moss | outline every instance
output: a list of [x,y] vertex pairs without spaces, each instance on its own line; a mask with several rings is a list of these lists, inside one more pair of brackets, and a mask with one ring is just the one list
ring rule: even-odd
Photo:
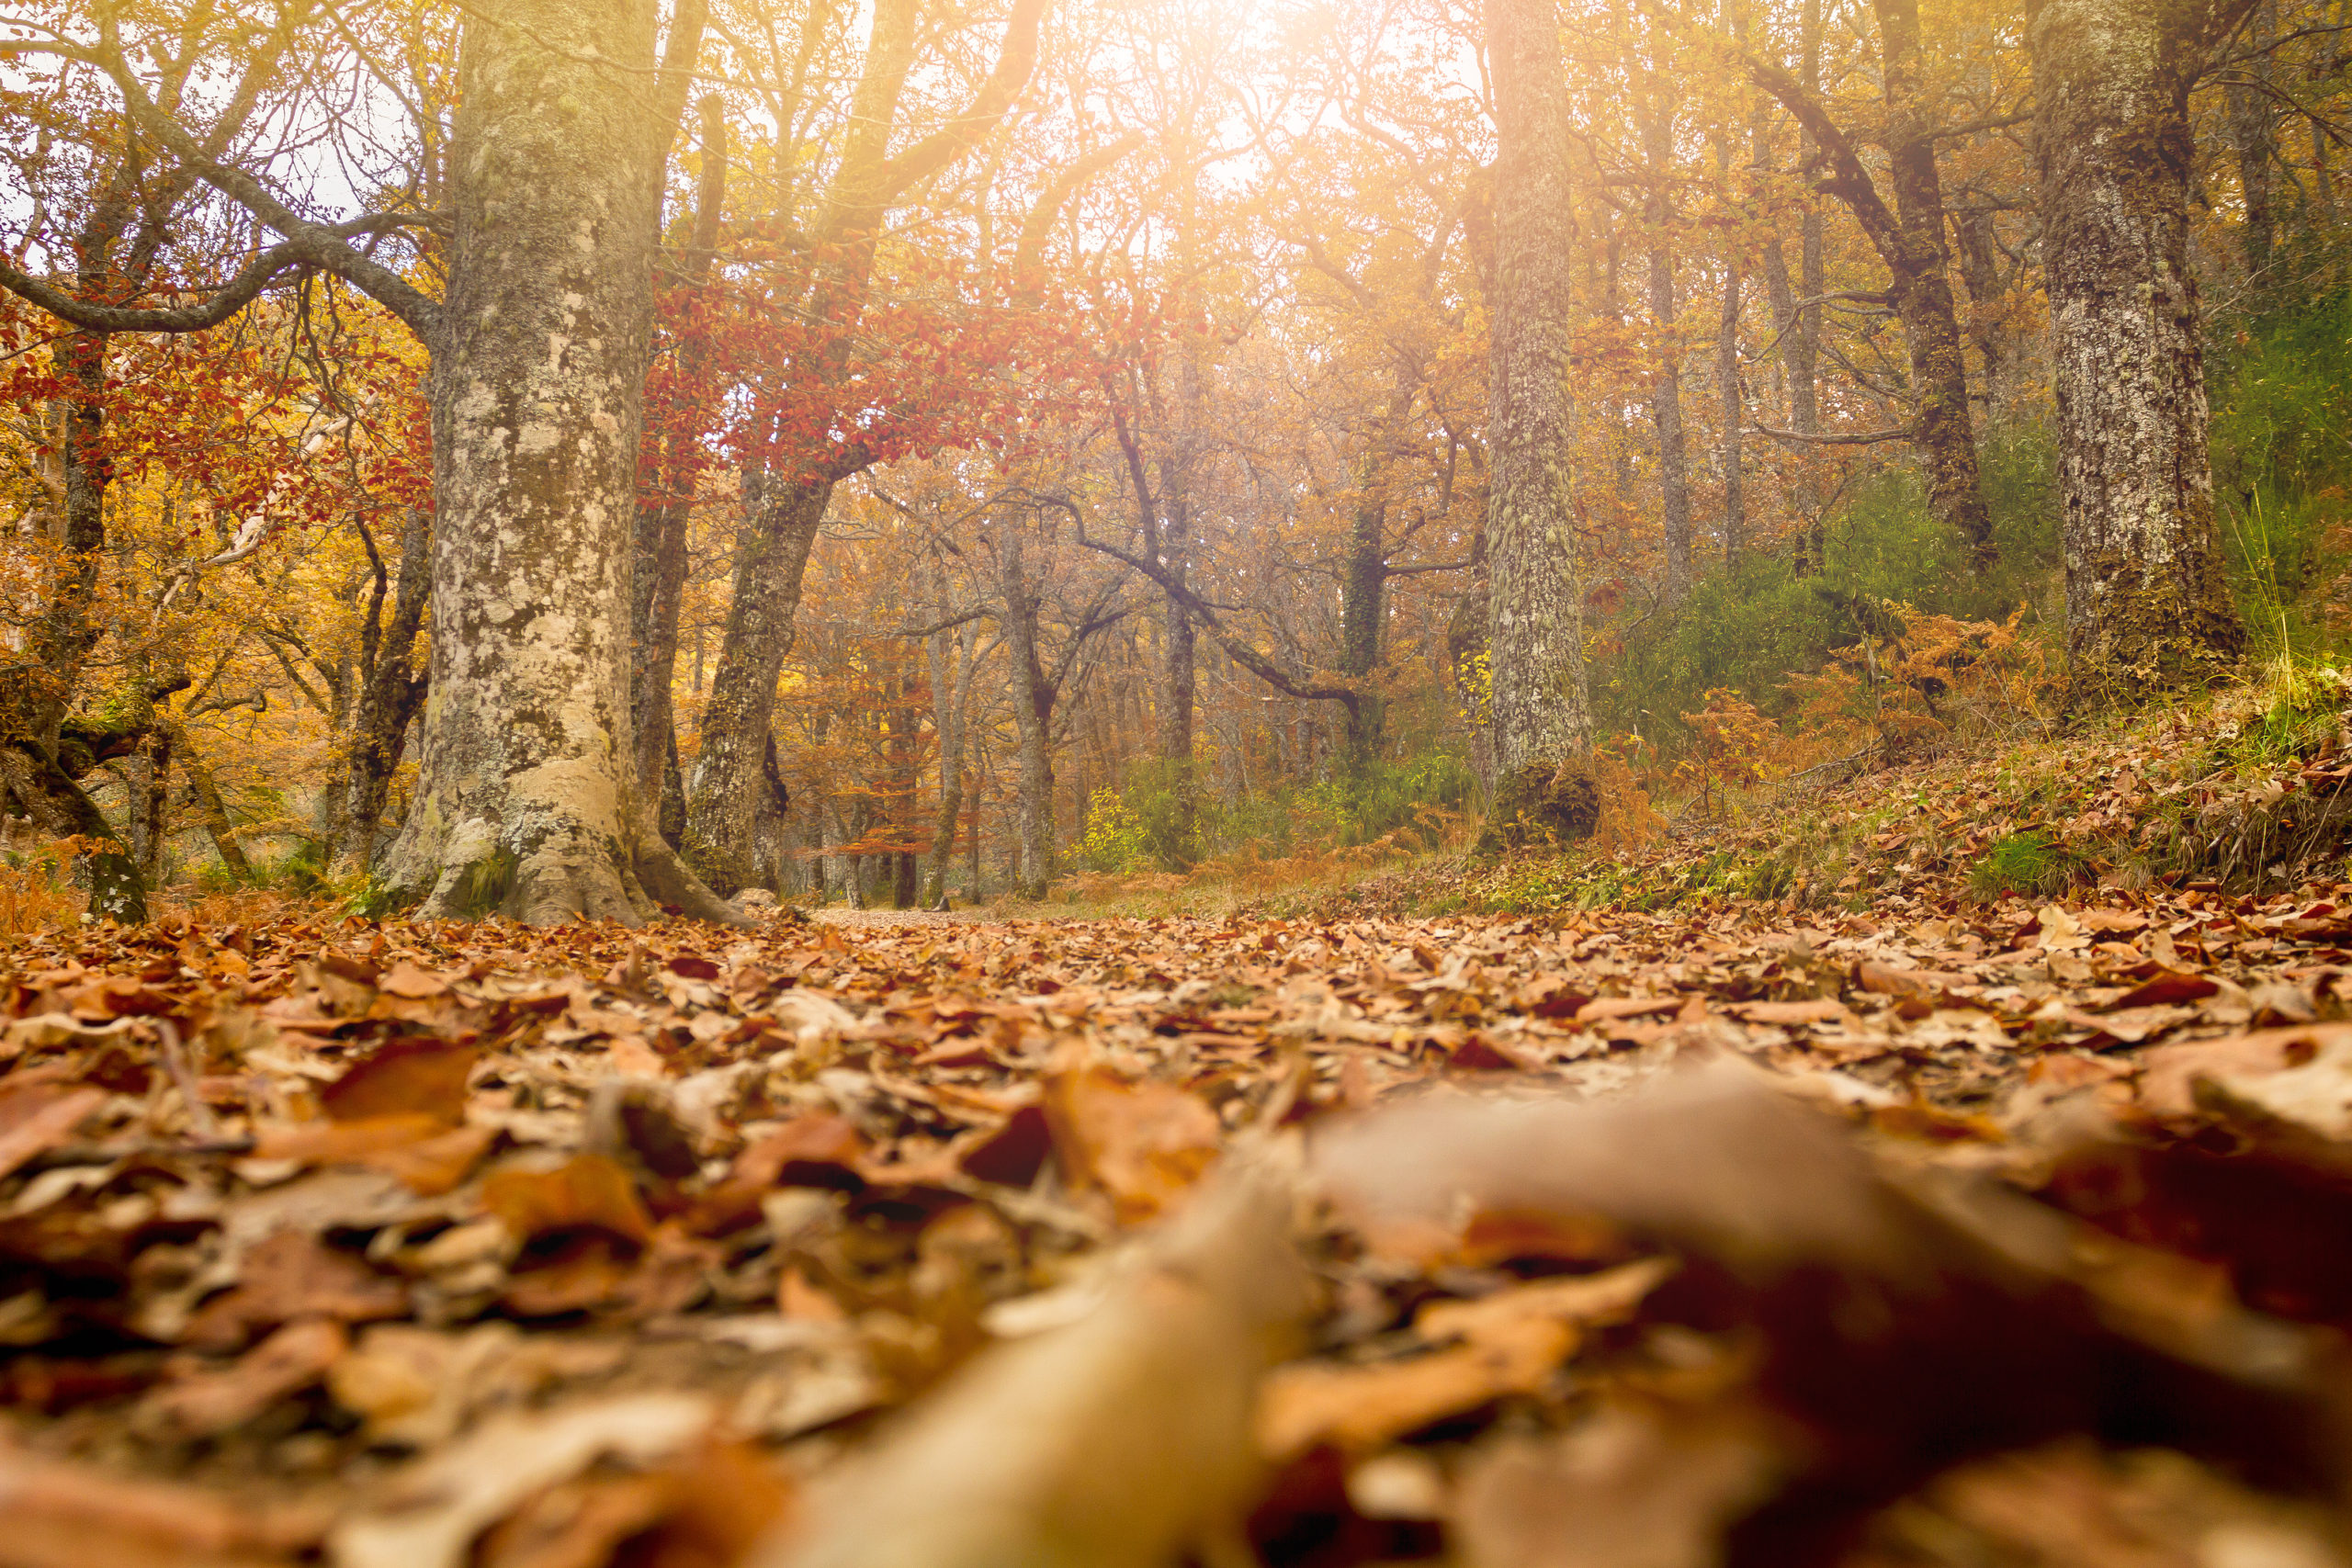
[[478,919],[500,910],[512,892],[519,862],[513,851],[501,844],[466,867],[455,910],[459,919]]
[[1501,781],[1478,846],[1479,853],[1489,855],[1533,846],[1555,846],[1584,841],[1592,836],[1600,816],[1600,793],[1589,759],[1578,758],[1556,764],[1540,761],[1527,763]]

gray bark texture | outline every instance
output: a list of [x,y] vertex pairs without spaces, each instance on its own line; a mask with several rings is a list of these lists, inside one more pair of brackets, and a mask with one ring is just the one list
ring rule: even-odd
[[1680,604],[1693,582],[1692,520],[1688,480],[1687,440],[1681,404],[1680,344],[1676,330],[1679,309],[1676,294],[1675,264],[1668,227],[1672,211],[1668,185],[1671,160],[1672,98],[1662,85],[1655,88],[1643,129],[1646,175],[1650,187],[1645,214],[1648,228],[1647,289],[1651,318],[1659,344],[1660,363],[1650,402],[1657,429],[1666,558],[1663,597],[1668,605]]
[[997,567],[1004,630],[1013,674],[1012,702],[1018,742],[1017,796],[1018,853],[1013,888],[1023,897],[1044,898],[1054,873],[1054,820],[1050,723],[1054,692],[1044,671],[1038,643],[1039,596],[1024,568],[1021,534],[1008,526],[996,540]]
[[2238,652],[2244,639],[2222,576],[2216,536],[2195,285],[2188,267],[2188,191],[2194,152],[2187,100],[2206,47],[2227,30],[2226,18],[2204,6],[2170,7],[2156,0],[2045,0],[2030,21],[2059,443],[2072,704],[2079,707],[2128,700],[2207,674]]
[[1571,404],[1567,382],[1573,246],[1567,97],[1554,0],[1487,0],[1486,21],[1500,132],[1495,182],[1496,266],[1491,303],[1490,416],[1492,467],[1487,532],[1492,729],[1497,774],[1512,774],[1534,763],[1559,764],[1589,750],[1590,724],[1583,652],[1582,599],[1572,506]]
[[655,6],[651,0],[508,0],[469,17],[460,57],[460,104],[451,148],[454,227],[447,295],[432,379],[435,503],[432,659],[419,795],[388,862],[386,882],[422,899],[421,915],[459,918],[494,912],[545,924],[581,916],[635,923],[666,902],[707,918],[741,919],[690,874],[661,842],[632,763],[628,633],[632,534],[660,160],[670,130],[654,107]]

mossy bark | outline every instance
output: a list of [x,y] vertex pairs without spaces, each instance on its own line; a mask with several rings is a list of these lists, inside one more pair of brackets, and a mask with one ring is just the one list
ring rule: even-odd
[[2071,697],[2074,707],[2104,706],[2209,677],[2240,652],[2244,638],[2222,577],[2212,497],[2197,291],[2188,259],[2188,193],[2195,153],[2188,99],[2207,51],[2235,20],[2222,7],[2151,0],[2044,0],[2030,19],[2043,231],[2060,448]]
[[444,330],[432,373],[435,507],[431,687],[424,716],[424,777],[384,878],[433,917],[498,913],[545,924],[582,916],[635,923],[662,905],[741,922],[661,841],[634,769],[628,674],[631,549],[660,158],[669,132],[645,87],[656,63],[654,0],[510,0],[468,17],[451,159],[454,223]]

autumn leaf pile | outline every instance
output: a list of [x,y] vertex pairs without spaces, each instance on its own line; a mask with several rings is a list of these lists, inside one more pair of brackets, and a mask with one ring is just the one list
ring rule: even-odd
[[2315,884],[2263,899],[2194,889],[1800,917],[1768,904],[1517,919],[773,922],[762,930],[468,927],[300,919],[94,930],[20,942],[6,955],[0,1072],[0,1563],[335,1563],[344,1568],[869,1562],[1668,1563],[1748,1560],[2212,1562],[2197,1540],[2256,1541],[2278,1562],[2335,1561],[2325,1505],[2347,1474],[2335,1330],[2352,1320],[2352,888]]

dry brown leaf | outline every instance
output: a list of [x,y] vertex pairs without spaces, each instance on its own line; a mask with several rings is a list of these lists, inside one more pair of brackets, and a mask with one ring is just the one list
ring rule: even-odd
[[329,1521],[324,1510],[236,1498],[214,1490],[126,1476],[0,1444],[0,1568],[287,1568],[307,1557],[324,1534]]
[[355,1323],[402,1316],[408,1309],[408,1290],[401,1280],[379,1274],[360,1258],[327,1247],[310,1233],[288,1228],[276,1233],[244,1253],[240,1279],[234,1288],[205,1303],[189,1324],[185,1341],[200,1349],[228,1349],[241,1347],[254,1333],[307,1317]]
[[1224,1132],[1215,1111],[1195,1096],[1172,1086],[1155,1082],[1129,1083],[1100,1067],[1082,1067],[1048,1079],[1045,1105],[1063,1168],[1074,1184],[1104,1191],[1123,1223],[1136,1223],[1153,1218],[1184,1196],[1216,1156]]
[[312,1318],[284,1325],[226,1369],[195,1373],[155,1391],[143,1403],[141,1415],[161,1429],[187,1438],[215,1437],[249,1422],[278,1400],[318,1385],[347,1348],[347,1337],[339,1324]]
[[426,1037],[412,1037],[385,1043],[318,1093],[321,1105],[330,1118],[342,1122],[395,1116],[424,1115],[453,1127],[465,1120],[468,1078],[480,1053],[475,1047]]
[[494,1416],[467,1437],[418,1462],[398,1476],[375,1506],[338,1523],[328,1540],[333,1568],[464,1568],[477,1537],[537,1492],[578,1474],[603,1455],[647,1464],[677,1453],[697,1441],[711,1425],[713,1406],[703,1397],[660,1392],[582,1402],[550,1410]]
[[654,1225],[628,1171],[612,1158],[597,1155],[580,1155],[554,1168],[542,1171],[506,1169],[493,1171],[482,1183],[482,1203],[517,1239],[527,1241],[557,1233],[582,1229],[601,1230],[639,1247],[650,1238]]
[[1258,1446],[1272,1460],[1285,1461],[1323,1443],[1351,1452],[1366,1451],[1442,1419],[1476,1409],[1500,1397],[1536,1392],[1575,1348],[1580,1337],[1573,1325],[1557,1317],[1524,1314],[1481,1322],[1466,1346],[1361,1366],[1312,1361],[1279,1368],[1266,1380],[1256,1426]]

